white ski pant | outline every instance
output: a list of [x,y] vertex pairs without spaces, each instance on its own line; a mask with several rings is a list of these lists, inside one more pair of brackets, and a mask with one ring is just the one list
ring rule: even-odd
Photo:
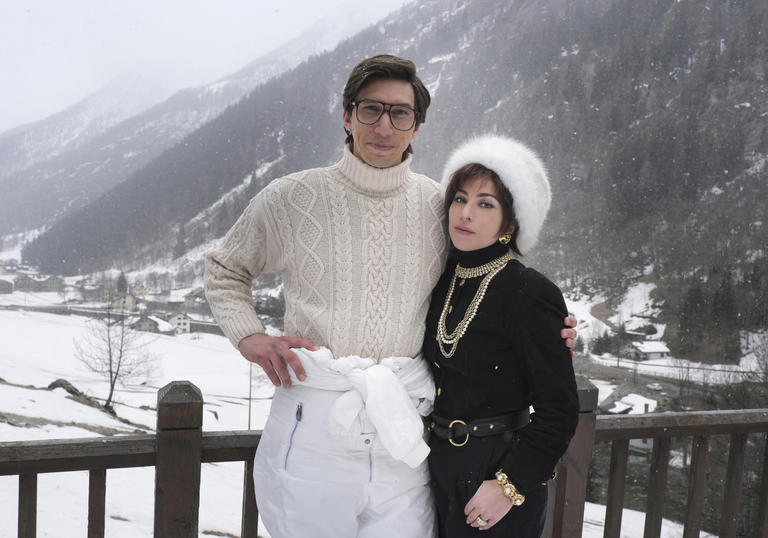
[[414,469],[402,461],[395,460],[380,443],[375,432],[365,432],[344,438],[329,435],[327,424],[329,409],[341,392],[294,385],[289,389],[276,388],[270,413],[255,457],[254,482],[257,504],[264,524],[273,538],[390,538],[394,536],[405,538],[432,538],[435,534],[435,518],[426,460]]

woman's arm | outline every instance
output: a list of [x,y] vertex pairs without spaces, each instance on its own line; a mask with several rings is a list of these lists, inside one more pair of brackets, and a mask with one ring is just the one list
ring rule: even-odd
[[518,351],[516,359],[524,361],[524,370],[529,391],[530,403],[534,408],[531,422],[519,431],[499,465],[519,491],[523,493],[548,480],[559,459],[566,450],[577,425],[579,408],[578,397],[570,352],[562,343],[560,332],[567,310],[560,290],[551,282],[534,270],[526,269],[523,273],[523,304],[518,306],[525,309],[522,316],[516,316]]

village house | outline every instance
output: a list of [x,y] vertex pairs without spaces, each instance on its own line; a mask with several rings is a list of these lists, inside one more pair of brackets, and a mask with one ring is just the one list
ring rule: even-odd
[[134,283],[130,288],[130,293],[135,296],[140,297],[145,296],[150,294],[150,290],[147,287],[140,283]]
[[170,317],[168,321],[174,328],[174,329],[177,334],[184,333],[189,333],[191,328],[191,324],[192,320],[187,314],[183,313],[177,313]]
[[205,303],[205,297],[203,288],[198,288],[188,293],[184,297],[184,307],[190,309],[194,309],[198,307],[203,303]]
[[140,331],[164,334],[174,334],[174,327],[169,323],[161,319],[154,316],[141,315],[138,320],[134,321],[130,325],[132,329]]
[[13,259],[4,259],[0,261],[0,273],[7,273],[9,274],[17,272],[19,268],[17,260]]
[[643,341],[639,342],[632,342],[632,358],[635,360],[650,360],[666,358],[670,355],[670,351],[664,343],[660,341]]
[[86,302],[98,302],[102,300],[103,294],[103,286],[94,284],[82,283],[78,286],[78,290],[82,296],[82,300]]
[[14,286],[17,291],[36,292],[57,292],[62,290],[64,283],[62,278],[57,276],[50,276],[31,274],[22,274],[17,276],[14,282]]

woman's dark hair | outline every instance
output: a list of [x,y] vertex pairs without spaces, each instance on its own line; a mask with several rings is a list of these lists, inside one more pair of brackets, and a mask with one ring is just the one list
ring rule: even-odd
[[514,201],[512,195],[503,183],[496,172],[478,163],[469,163],[454,171],[445,190],[444,207],[446,218],[457,193],[468,180],[478,177],[487,179],[492,182],[500,196],[499,201],[502,212],[502,222],[498,233],[504,233],[514,227],[511,233],[511,240],[508,246],[517,256],[522,256],[517,245],[519,226],[514,209]]
[[[431,101],[430,93],[416,73],[416,68],[413,62],[391,55],[377,55],[361,61],[351,72],[343,92],[343,110],[351,115],[353,110],[353,104],[364,87],[374,81],[389,79],[402,80],[410,83],[414,91],[415,123],[416,128],[426,121],[426,113]],[[353,144],[352,135],[347,131],[346,144]],[[410,144],[404,154],[412,153],[412,149]]]

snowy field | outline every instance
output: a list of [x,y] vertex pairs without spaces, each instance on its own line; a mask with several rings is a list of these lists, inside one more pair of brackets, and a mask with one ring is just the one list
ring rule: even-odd
[[671,357],[667,358],[642,361],[637,361],[625,358],[620,358],[608,353],[599,356],[594,354],[589,355],[592,361],[608,366],[624,368],[644,374],[678,380],[681,376],[689,382],[699,384],[724,384],[737,383],[746,379],[750,379],[758,369],[753,353],[748,354],[743,357],[738,365],[714,364],[704,364]]
[[[63,377],[87,395],[102,398],[107,394],[107,384],[85,368],[75,356],[72,341],[85,333],[88,320],[83,317],[0,310],[0,379],[0,414],[10,418],[0,422],[0,441],[32,440],[97,436],[98,432],[135,433],[138,426],[125,424],[93,408],[74,402],[63,389],[46,390],[52,381]],[[153,371],[136,385],[118,388],[115,407],[118,414],[149,432],[154,427],[157,390],[172,380],[188,379],[200,388],[204,397],[204,430],[239,430],[248,428],[249,368],[224,337],[199,334],[174,336],[146,335],[155,361]],[[120,538],[152,536],[154,479],[153,467],[107,471],[106,536]],[[38,480],[38,537],[76,537],[86,535],[88,486],[88,474],[84,472],[41,474]],[[199,528],[202,536],[238,536],[240,530],[243,465],[238,463],[203,465]],[[0,536],[15,536],[18,505],[18,478],[0,476]],[[262,428],[268,411],[272,387],[256,367],[253,374],[252,428]],[[591,538],[601,537],[605,506],[587,504],[585,511],[584,537]],[[625,509],[623,538],[642,537],[643,514]],[[682,536],[682,526],[665,520],[662,536],[669,538]],[[615,387],[607,383],[598,383],[601,402]]]
[[[585,506],[583,530],[582,538],[602,538],[605,516],[605,506],[586,502]],[[645,513],[628,509],[623,509],[620,538],[639,538],[643,536]],[[679,538],[683,536],[683,525],[664,519],[662,523],[661,538]],[[716,538],[716,535],[700,532],[699,538]]]
[[[6,383],[0,384],[0,414],[13,415],[12,423],[30,422],[36,427],[21,427],[0,421],[0,441],[9,441],[98,436],[95,430],[106,428],[116,432],[135,433],[135,427],[127,425],[96,409],[74,402],[63,389],[45,390],[52,381],[63,377],[87,395],[102,398],[107,395],[107,383],[97,378],[78,361],[73,352],[73,339],[85,334],[87,319],[79,317],[0,310],[0,376]],[[248,427],[249,368],[224,337],[200,334],[175,336],[147,335],[156,362],[152,374],[140,384],[118,389],[115,408],[118,415],[151,430],[156,421],[157,390],[172,380],[189,380],[200,388],[204,397],[204,430],[242,430]],[[154,500],[154,468],[138,468],[107,471],[106,536],[120,538],[152,536]],[[84,472],[41,474],[38,480],[38,537],[77,537],[86,535],[88,487],[88,474]],[[237,536],[240,532],[243,465],[239,463],[203,464],[199,529]],[[0,537],[15,536],[18,505],[18,480],[16,476],[0,477]],[[258,369],[254,369],[252,428],[262,428],[269,408],[272,387]]]

